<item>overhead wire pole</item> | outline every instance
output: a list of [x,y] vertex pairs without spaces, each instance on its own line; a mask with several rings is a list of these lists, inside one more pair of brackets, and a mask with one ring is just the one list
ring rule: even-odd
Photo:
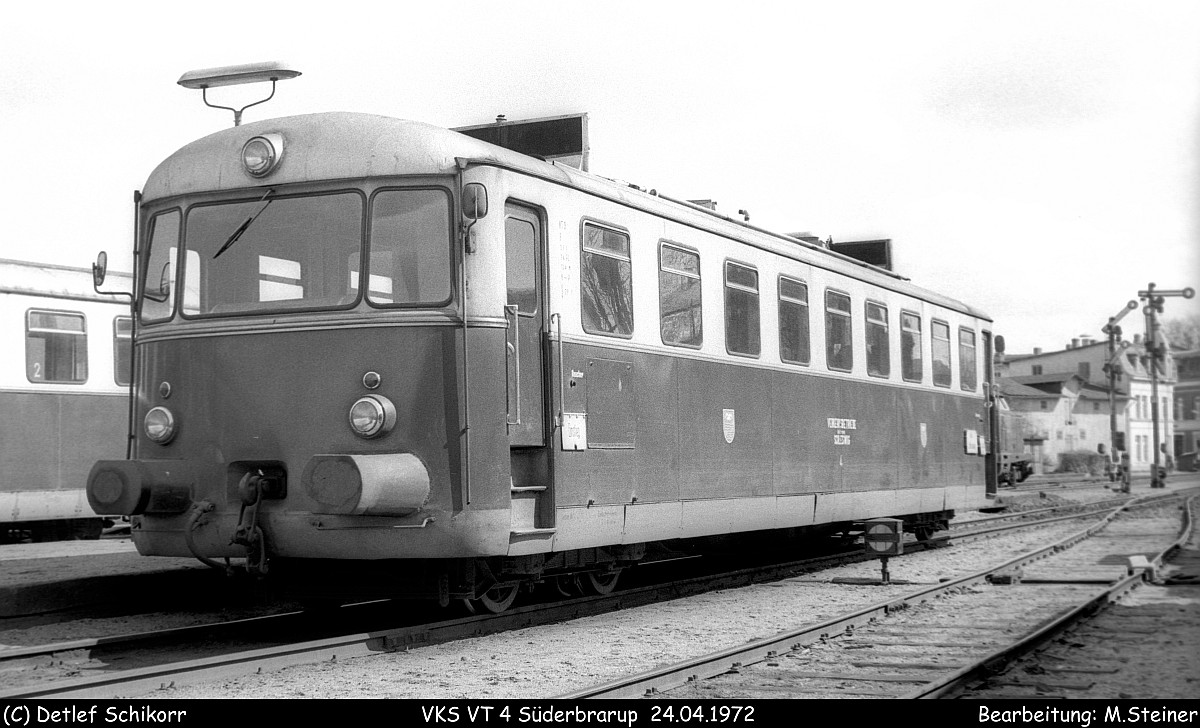
[[1138,307],[1137,301],[1131,299],[1122,310],[1114,316],[1109,318],[1102,331],[1108,338],[1108,359],[1103,368],[1108,377],[1109,384],[1108,391],[1110,410],[1110,462],[1107,473],[1111,483],[1114,479],[1113,469],[1119,461],[1118,450],[1126,450],[1126,443],[1121,442],[1118,449],[1118,439],[1116,401],[1116,382],[1120,375],[1119,368],[1116,363],[1117,349],[1117,342],[1121,337],[1122,332],[1117,323],[1130,312]]
[[1151,488],[1164,488],[1163,474],[1160,470],[1160,440],[1158,394],[1158,369],[1160,361],[1165,364],[1166,345],[1158,341],[1158,323],[1157,314],[1162,312],[1165,297],[1182,297],[1188,299],[1193,297],[1195,291],[1191,288],[1155,291],[1155,285],[1152,281],[1147,289],[1139,291],[1139,298],[1148,301],[1144,311],[1146,319],[1146,346],[1151,378],[1151,407],[1153,446],[1153,461],[1151,477]]

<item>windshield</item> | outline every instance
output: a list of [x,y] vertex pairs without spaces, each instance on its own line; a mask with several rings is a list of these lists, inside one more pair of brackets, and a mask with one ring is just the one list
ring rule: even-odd
[[[304,196],[284,196],[272,189],[253,198],[234,202],[191,206],[183,215],[183,269],[177,272],[180,212],[173,210],[151,218],[142,312],[143,321],[169,319],[176,305],[175,286],[183,285],[180,307],[185,316],[209,316],[252,312],[349,308],[359,300],[364,234],[363,195],[356,191]],[[371,201],[370,252],[368,266],[368,301],[377,306],[445,304],[451,298],[449,196],[445,190],[419,189],[391,189],[378,192]]]

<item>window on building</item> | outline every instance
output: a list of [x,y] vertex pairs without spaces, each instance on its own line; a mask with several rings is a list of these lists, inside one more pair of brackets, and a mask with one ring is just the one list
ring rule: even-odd
[[825,297],[826,311],[826,363],[828,368],[843,371],[849,371],[853,368],[851,300],[848,295],[827,289]]
[[130,382],[130,370],[132,354],[132,318],[125,316],[121,316],[114,319],[114,382],[121,386],[128,386]]
[[698,347],[703,343],[700,259],[698,253],[678,246],[663,243],[660,247],[660,329],[663,342],[667,344]]
[[761,348],[760,333],[758,281],[758,272],[751,267],[731,262],[725,262],[725,314],[727,350],[732,353],[754,356],[758,356]]
[[901,312],[901,339],[902,377],[908,381],[921,381],[923,374],[922,345],[921,320],[918,315],[907,312]]
[[1101,403],[1099,402],[1093,402],[1093,412],[1100,412],[1101,408]]
[[1196,420],[1200,415],[1200,394],[1193,394],[1190,398],[1190,404],[1184,411],[1184,420]]
[[779,280],[779,293],[780,355],[783,362],[808,365],[811,360],[809,319],[808,290],[806,284],[800,281],[781,276]]
[[583,327],[588,333],[626,337],[632,336],[634,324],[632,302],[630,239],[626,232],[585,222],[582,246],[581,287]]
[[1039,400],[1040,408],[1040,409],[1044,411],[1049,409],[1049,405],[1048,401],[1044,400]]
[[1032,375],[1038,376],[1043,373],[1043,365],[1032,365]]
[[1078,372],[1079,376],[1085,380],[1090,380],[1090,362],[1078,362]]
[[977,385],[976,366],[976,334],[972,329],[960,328],[959,333],[960,386],[963,390],[975,391]]
[[933,381],[936,386],[949,387],[952,379],[950,333],[949,325],[944,322],[934,320],[931,327],[932,345],[932,363]]
[[88,379],[87,342],[85,319],[83,313],[37,310],[28,310],[26,317],[26,357],[27,379],[35,383],[83,383]]

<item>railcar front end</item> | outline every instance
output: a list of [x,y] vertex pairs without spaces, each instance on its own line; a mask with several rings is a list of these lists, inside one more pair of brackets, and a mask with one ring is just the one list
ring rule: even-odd
[[408,559],[412,590],[473,597],[474,559],[508,552],[508,483],[495,466],[507,457],[504,422],[480,418],[471,434],[477,468],[474,491],[465,484],[466,406],[463,383],[474,374],[472,407],[503,407],[505,386],[483,354],[469,352],[494,338],[503,353],[504,330],[484,325],[473,340],[465,335],[458,232],[458,186],[453,158],[441,158],[422,125],[406,127],[407,138],[381,138],[397,129],[363,117],[332,116],[283,120],[225,130],[184,148],[154,171],[141,197],[133,459],[99,461],[87,480],[89,501],[101,513],[133,515],[133,539],[143,555],[191,555],[216,566],[226,558],[245,557],[251,570],[265,572],[273,562]]

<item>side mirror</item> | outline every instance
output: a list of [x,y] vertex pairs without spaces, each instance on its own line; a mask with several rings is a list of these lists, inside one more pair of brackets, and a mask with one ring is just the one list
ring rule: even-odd
[[107,255],[105,251],[101,251],[98,255],[97,260],[92,266],[94,286],[97,290],[102,285],[106,277],[107,267]]
[[468,183],[463,187],[462,206],[462,213],[464,217],[475,220],[485,217],[488,211],[487,191],[482,183]]

